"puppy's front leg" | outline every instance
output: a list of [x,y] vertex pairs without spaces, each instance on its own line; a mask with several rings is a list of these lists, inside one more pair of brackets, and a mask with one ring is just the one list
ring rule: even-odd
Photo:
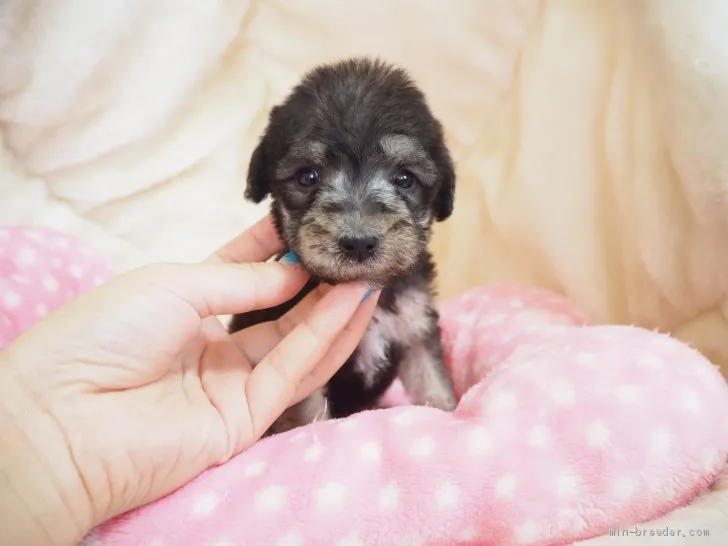
[[282,433],[317,421],[328,420],[330,417],[326,398],[322,390],[319,389],[300,402],[286,409],[281,415],[269,428],[264,435],[264,437]]
[[448,411],[455,410],[457,403],[451,378],[444,361],[439,329],[435,326],[429,337],[406,348],[400,362],[398,374],[405,390],[413,403],[417,405],[429,406]]

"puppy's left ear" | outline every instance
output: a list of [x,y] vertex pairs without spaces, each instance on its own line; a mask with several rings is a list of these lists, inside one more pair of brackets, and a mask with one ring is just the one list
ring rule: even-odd
[[443,221],[450,217],[452,213],[454,205],[455,189],[455,180],[456,176],[453,161],[447,148],[443,143],[438,146],[433,155],[434,162],[438,170],[439,180],[439,187],[433,203],[433,207],[434,217],[436,221]]

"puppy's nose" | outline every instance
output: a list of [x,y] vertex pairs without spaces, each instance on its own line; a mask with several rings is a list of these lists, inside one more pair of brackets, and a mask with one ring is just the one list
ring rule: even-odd
[[372,236],[359,236],[355,237],[344,237],[339,240],[340,246],[347,258],[352,260],[361,262],[371,257],[375,252],[379,242],[377,238]]

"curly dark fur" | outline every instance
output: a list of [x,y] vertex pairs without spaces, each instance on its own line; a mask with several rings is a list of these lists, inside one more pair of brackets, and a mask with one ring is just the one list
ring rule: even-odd
[[450,378],[444,365],[432,288],[435,270],[428,248],[432,222],[445,220],[452,214],[456,174],[439,122],[434,118],[421,91],[404,70],[373,59],[357,58],[315,68],[295,87],[283,103],[273,108],[264,134],[250,159],[246,197],[256,203],[272,195],[272,213],[278,230],[289,249],[295,252],[312,278],[297,298],[275,308],[234,316],[229,329],[233,331],[281,317],[320,282],[366,281],[382,291],[371,325],[355,352],[322,390],[287,411],[270,430],[277,433],[319,418],[341,418],[372,407],[398,376],[413,402],[450,410],[457,405]]

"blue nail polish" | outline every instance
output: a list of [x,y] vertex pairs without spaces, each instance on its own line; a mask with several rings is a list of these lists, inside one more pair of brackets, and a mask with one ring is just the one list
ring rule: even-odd
[[361,301],[363,302],[370,297],[373,292],[373,288],[369,288],[363,297]]
[[289,252],[282,257],[281,257],[280,261],[284,263],[293,264],[299,264],[300,262],[299,258],[297,256],[294,252]]

